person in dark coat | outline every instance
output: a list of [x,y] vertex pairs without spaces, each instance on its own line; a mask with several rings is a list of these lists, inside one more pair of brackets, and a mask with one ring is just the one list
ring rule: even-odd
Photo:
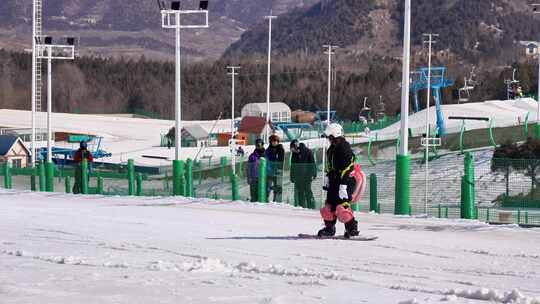
[[82,193],[82,166],[81,164],[83,159],[87,160],[89,165],[88,168],[90,168],[90,165],[93,161],[93,156],[91,152],[87,148],[87,144],[84,140],[80,142],[80,147],[73,156],[73,159],[75,167],[75,180],[74,185],[72,190],[73,194],[77,194]]
[[354,171],[355,157],[350,145],[344,137],[343,128],[338,124],[333,123],[326,128],[325,135],[331,144],[327,151],[327,159],[325,171],[326,175],[323,188],[327,191],[327,198],[324,206],[320,211],[325,224],[325,228],[321,229],[318,234],[321,237],[335,236],[335,225],[337,220],[345,224],[345,238],[359,235],[356,221],[351,206],[352,196],[356,187],[356,180],[350,175]]
[[317,168],[312,151],[306,147],[305,143],[301,143],[297,140],[293,140],[290,145],[292,155],[291,160],[290,179],[295,187],[295,205],[307,208],[314,209],[315,207],[313,193],[311,188],[313,179],[314,181],[317,176]]
[[248,157],[247,176],[248,183],[250,186],[250,190],[251,202],[258,202],[258,190],[259,172],[259,168],[260,158],[264,158],[265,156],[264,142],[260,139],[256,140],[255,148],[254,152],[250,154],[249,159]]
[[280,138],[275,134],[269,137],[270,143],[265,153],[265,155],[267,162],[267,196],[269,197],[271,190],[273,193],[273,202],[282,202],[283,166],[284,162],[284,158],[285,152],[283,147],[280,143]]

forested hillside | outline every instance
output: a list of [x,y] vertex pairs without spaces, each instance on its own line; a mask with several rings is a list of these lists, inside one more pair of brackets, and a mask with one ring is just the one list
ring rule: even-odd
[[[436,49],[445,51],[447,57],[459,62],[466,62],[478,64],[498,62],[501,67],[517,60],[520,40],[537,40],[540,26],[540,19],[533,17],[530,9],[525,0],[508,1],[504,0],[482,1],[456,0],[415,0],[412,9],[412,30],[413,42],[417,51],[422,48],[422,33],[439,33]],[[277,19],[273,35],[273,48],[276,54],[305,53],[307,49],[312,53],[320,52],[323,44],[331,43],[344,48],[347,53],[353,55],[369,53],[379,55],[399,56],[402,42],[403,9],[403,1],[391,0],[369,0],[363,1],[344,0],[331,2],[324,7],[320,4],[308,9],[298,9]],[[225,53],[226,57],[250,54],[264,54],[267,49],[268,26],[263,22],[242,35],[240,40],[232,45]],[[394,50],[389,53],[387,49]]]
[[[143,59],[137,60],[120,60],[83,57],[73,62],[53,64],[53,111],[75,113],[133,113],[146,112],[162,118],[173,118],[174,92],[174,64]],[[365,69],[354,66],[338,65],[333,82],[333,105],[343,119],[355,119],[359,113],[364,97],[368,97],[370,107],[380,109],[379,96],[382,96],[386,112],[392,115],[399,111],[401,68],[400,63],[379,60],[369,63]],[[183,110],[185,119],[216,119],[220,113],[230,114],[230,79],[225,68],[232,62],[219,61],[211,63],[200,63],[183,66]],[[326,106],[327,73],[324,59],[305,59],[297,58],[295,62],[276,60],[272,76],[272,101],[285,101],[292,109],[323,110]],[[30,109],[31,55],[0,50],[0,108]],[[266,94],[266,65],[247,61],[239,62],[242,67],[237,85],[237,116],[242,105],[252,102],[264,102]],[[501,72],[481,73],[479,77],[481,83],[474,92],[474,101],[505,97],[503,81],[511,76],[511,69],[506,69]],[[521,80],[525,91],[536,91],[536,64],[520,64],[518,76]],[[444,90],[444,103],[452,103],[452,89]]]

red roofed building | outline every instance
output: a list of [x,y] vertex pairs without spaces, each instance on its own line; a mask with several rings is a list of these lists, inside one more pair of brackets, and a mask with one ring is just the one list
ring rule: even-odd
[[251,145],[255,143],[255,140],[259,138],[264,139],[268,130],[268,134],[272,134],[272,129],[271,125],[267,124],[265,117],[259,117],[247,116],[242,118],[238,130],[238,135],[247,135],[248,140],[247,144]]

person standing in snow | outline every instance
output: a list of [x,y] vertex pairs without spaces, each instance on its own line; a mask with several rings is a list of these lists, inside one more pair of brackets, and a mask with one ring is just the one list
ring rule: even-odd
[[264,142],[260,139],[257,139],[255,143],[255,150],[250,155],[248,159],[247,174],[247,179],[250,186],[250,190],[251,202],[258,202],[258,192],[259,170],[259,166],[260,158],[264,158],[265,156]]
[[282,190],[283,174],[284,156],[285,152],[283,147],[280,143],[280,137],[274,134],[269,139],[270,143],[265,153],[265,155],[267,162],[267,195],[269,198],[270,191],[273,191],[273,202],[282,202]]
[[335,235],[336,231],[335,227],[337,220],[345,224],[345,238],[359,235],[357,224],[351,206],[352,197],[356,186],[356,180],[350,175],[354,171],[355,157],[350,145],[345,139],[342,126],[333,122],[326,129],[324,134],[331,144],[327,151],[327,159],[325,171],[326,175],[323,188],[327,191],[327,196],[325,206],[319,210],[324,221],[325,227],[318,232],[318,237],[331,237]]
[[90,165],[93,161],[93,157],[91,152],[87,148],[87,144],[84,140],[80,142],[80,147],[73,156],[73,160],[75,165],[75,182],[72,190],[73,194],[77,194],[82,193],[82,168],[81,164],[83,159],[87,159],[90,169]]
[[295,205],[307,208],[313,209],[315,208],[313,195],[311,187],[312,185],[312,181],[316,179],[317,175],[317,168],[312,151],[306,147],[305,143],[301,143],[297,140],[293,140],[290,144],[290,147],[292,155],[291,160],[290,179],[295,188]]

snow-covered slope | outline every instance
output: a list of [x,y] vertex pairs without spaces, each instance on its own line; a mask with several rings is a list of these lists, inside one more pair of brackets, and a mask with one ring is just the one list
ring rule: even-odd
[[[170,160],[174,158],[174,149],[170,149],[159,147],[161,134],[165,134],[174,125],[174,121],[149,119],[143,119],[104,115],[83,115],[59,113],[53,113],[53,131],[58,132],[66,132],[95,135],[104,137],[102,148],[114,156],[103,161],[116,163],[125,162],[130,158],[134,159],[137,165],[170,165]],[[448,116],[469,116],[484,117],[493,119],[493,127],[505,127],[518,125],[524,122],[527,114],[531,113],[529,118],[531,123],[536,117],[537,102],[529,98],[507,101],[490,101],[457,105],[442,105],[448,133],[458,133],[462,122],[458,120],[448,120]],[[0,127],[21,128],[31,128],[31,113],[27,111],[7,110],[0,110]],[[214,128],[214,132],[230,132],[230,119],[225,119],[217,122],[213,121],[184,121],[184,125],[196,124],[201,126],[209,132]],[[415,135],[423,134],[425,126],[425,109],[410,116],[410,127]],[[371,136],[377,135],[378,140],[394,139],[399,135],[400,124],[396,123],[384,129],[372,132]],[[216,161],[222,156],[230,156],[229,147],[213,147],[212,155]],[[468,130],[490,127],[486,121],[467,121],[465,126]],[[182,159],[193,158],[199,153],[199,148],[183,148]],[[315,138],[306,143],[312,148],[320,146],[325,142]],[[368,136],[350,138],[353,143],[368,142]],[[431,123],[433,127],[436,123],[435,108],[431,107]],[[164,158],[165,160],[146,158],[142,155]],[[38,119],[41,123],[46,121],[44,116]],[[247,147],[246,152],[251,152],[254,147]]]
[[310,303],[438,303],[445,300],[460,303],[540,303],[540,259],[540,230],[526,230],[511,226],[493,227],[473,221],[455,221],[361,214],[359,227],[362,233],[379,236],[379,240],[372,242],[317,240],[300,240],[293,237],[300,232],[313,232],[321,226],[318,212],[277,205],[268,205],[174,198],[106,198],[98,196],[76,196],[55,194],[8,192],[0,190],[0,303]]

